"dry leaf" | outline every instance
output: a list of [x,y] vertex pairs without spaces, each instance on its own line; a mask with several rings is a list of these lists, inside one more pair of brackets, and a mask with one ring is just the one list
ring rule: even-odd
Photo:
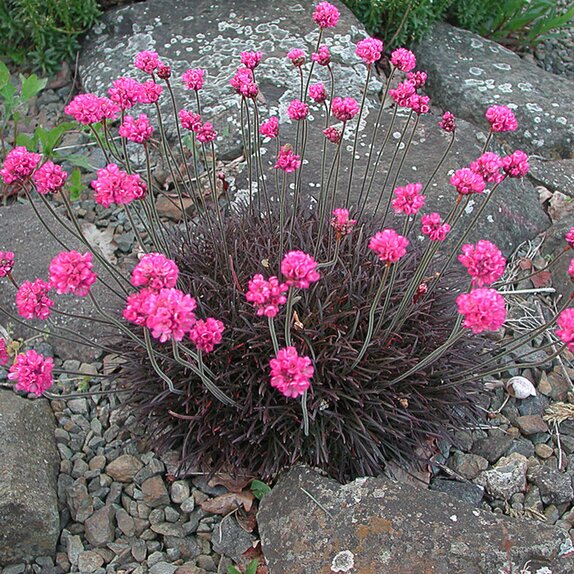
[[254,497],[252,493],[248,491],[245,491],[241,493],[228,493],[205,501],[200,503],[201,508],[205,511],[213,514],[226,515],[242,507],[248,512],[251,508],[253,503]]
[[548,271],[542,271],[534,275],[530,279],[530,280],[535,288],[539,288],[546,287],[551,284],[551,273]]
[[254,504],[249,512],[245,513],[243,512],[237,512],[236,517],[238,523],[246,532],[251,533],[254,531],[257,525],[257,506],[258,505]]
[[532,260],[527,258],[522,258],[519,262],[519,266],[521,270],[528,270],[528,271],[532,269]]
[[232,476],[227,473],[221,473],[214,476],[207,484],[211,487],[222,486],[232,493],[241,493],[252,481],[254,477],[245,475],[239,476]]
[[81,228],[87,243],[96,249],[109,262],[113,264],[117,263],[115,252],[117,245],[113,237],[113,231],[111,228],[99,229],[93,223],[87,222],[82,222]]
[[574,215],[574,201],[569,197],[560,192],[556,191],[552,196],[549,202],[548,214],[553,222],[562,221],[562,220],[566,221]]

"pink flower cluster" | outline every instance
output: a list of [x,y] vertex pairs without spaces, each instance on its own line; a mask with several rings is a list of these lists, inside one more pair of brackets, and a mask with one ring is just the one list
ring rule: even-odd
[[9,251],[0,251],[0,278],[8,276],[11,272],[13,268],[14,264],[14,253]]
[[11,184],[15,182],[21,182],[31,176],[41,159],[41,155],[30,152],[23,146],[18,146],[13,149],[7,154],[2,168],[0,171],[0,175],[5,184]]
[[288,106],[287,111],[289,118],[294,121],[303,120],[307,118],[309,109],[308,105],[297,99],[290,101]]
[[331,62],[331,54],[328,46],[324,45],[320,45],[317,52],[312,53],[312,60],[319,65],[324,66],[328,66]]
[[487,240],[479,240],[475,245],[467,244],[462,247],[462,254],[457,257],[462,264],[467,269],[469,274],[472,278],[472,285],[476,287],[481,287],[490,285],[499,279],[503,275],[506,263],[506,260],[496,245]]
[[389,90],[389,93],[398,106],[403,107],[410,107],[411,99],[416,93],[415,87],[413,83],[407,80],[399,83],[396,88]]
[[299,250],[296,250],[286,253],[281,263],[281,272],[285,277],[285,281],[288,286],[304,289],[309,287],[311,283],[318,281],[320,278],[320,273],[316,270],[317,264],[313,257]]
[[323,133],[328,140],[332,143],[337,144],[341,142],[342,136],[342,132],[333,126],[330,126],[323,130]]
[[260,134],[264,136],[272,139],[277,137],[279,132],[279,121],[277,117],[271,117],[260,125]]
[[456,123],[455,116],[450,112],[448,111],[443,114],[441,121],[439,123],[440,128],[446,132],[451,133],[455,131],[456,127]]
[[92,254],[88,252],[83,254],[73,250],[72,251],[59,253],[51,262],[49,266],[49,280],[50,286],[54,288],[58,294],[63,294],[70,293],[82,297],[88,295],[97,278],[92,269]]
[[315,84],[311,84],[309,87],[309,94],[310,98],[314,100],[317,103],[321,104],[325,102],[327,98],[326,90],[324,84],[320,83]]
[[210,122],[206,122],[200,126],[196,131],[196,136],[198,141],[202,143],[207,143],[215,141],[217,137],[217,133],[213,126]]
[[503,160],[495,152],[486,152],[470,164],[470,169],[483,178],[487,182],[499,183],[503,181],[504,176],[501,172],[503,165]]
[[426,114],[430,112],[430,99],[428,96],[415,93],[410,97],[409,107],[417,114]]
[[0,338],[0,366],[6,365],[8,363],[9,357],[7,351],[6,343],[4,338]]
[[288,52],[287,57],[292,62],[295,67],[300,67],[304,65],[305,59],[305,55],[304,51],[298,48],[294,48]]
[[15,389],[25,391],[40,396],[53,385],[53,378],[52,374],[53,366],[53,359],[50,357],[45,357],[34,350],[29,350],[24,353],[20,354],[16,357],[15,363],[10,367],[8,379],[16,382]]
[[147,288],[157,292],[163,288],[171,288],[175,287],[178,279],[179,270],[175,262],[164,255],[160,253],[146,253],[140,260],[132,271],[131,280],[133,286]]
[[574,258],[572,258],[569,265],[568,270],[568,274],[573,282],[574,282]]
[[43,195],[60,191],[63,187],[67,179],[68,175],[66,171],[60,166],[48,160],[37,169],[32,175],[32,179],[38,192]]
[[123,110],[129,109],[141,101],[142,93],[142,84],[132,78],[122,77],[117,79],[112,83],[112,87],[108,89],[108,95],[111,101]]
[[182,109],[179,112],[179,116],[180,122],[183,128],[195,132],[199,131],[202,125],[201,117],[199,114]]
[[145,182],[136,174],[129,174],[119,169],[117,165],[112,163],[97,172],[98,178],[90,183],[95,192],[94,197],[96,202],[102,205],[106,208],[113,204],[128,204],[137,199],[141,199],[145,196],[147,189]]
[[120,111],[120,107],[110,99],[88,93],[78,95],[66,106],[64,110],[66,114],[72,116],[75,120],[84,125],[89,125],[101,122],[105,120],[112,120],[116,119]]
[[411,72],[415,68],[416,64],[416,58],[414,53],[407,49],[403,48],[398,48],[392,52],[391,57],[391,62],[395,67],[404,72]]
[[504,171],[509,177],[516,178],[523,177],[527,174],[529,170],[528,155],[520,150],[516,150],[511,154],[502,158],[502,167]]
[[51,288],[50,284],[38,278],[34,282],[26,281],[20,286],[17,292],[15,301],[18,312],[23,318],[30,319],[36,318],[42,320],[47,319],[51,314],[51,308],[55,303],[47,296]]
[[255,98],[258,93],[258,87],[254,81],[254,77],[252,69],[245,67],[239,67],[230,81],[230,85],[234,88],[237,93],[247,98]]
[[145,50],[147,51],[142,51],[137,54],[134,63],[135,67],[149,74],[153,74],[153,73],[161,64],[159,57],[157,53],[153,51],[149,51]]
[[451,226],[447,223],[442,223],[440,213],[434,212],[432,213],[423,215],[421,218],[421,231],[423,234],[429,236],[430,241],[444,241],[451,229]]
[[182,80],[188,90],[198,91],[203,88],[204,80],[205,70],[201,69],[188,69],[182,76]]
[[252,70],[256,68],[259,64],[262,58],[262,52],[258,51],[245,51],[240,54],[241,63],[246,67]]
[[339,239],[351,233],[352,229],[356,225],[357,221],[349,218],[349,210],[341,208],[337,208],[333,210],[333,216],[330,223],[336,232],[336,238]]
[[306,356],[299,356],[295,347],[289,346],[278,351],[276,358],[270,360],[271,375],[270,380],[271,386],[275,388],[285,396],[291,398],[296,398],[302,395],[310,386],[312,377],[314,373],[314,369],[310,358]]
[[224,323],[214,318],[208,318],[205,320],[197,320],[189,332],[189,337],[195,345],[198,350],[208,354],[213,351],[215,346],[222,342],[222,336],[224,329]]
[[334,97],[332,103],[332,114],[338,121],[346,122],[352,119],[359,111],[359,105],[356,100],[350,97],[340,98],[342,97]]
[[330,28],[334,27],[338,24],[340,13],[338,9],[331,3],[324,1],[319,3],[315,6],[315,10],[313,14],[313,18],[320,28]]
[[402,187],[397,187],[394,191],[395,198],[392,202],[392,206],[396,214],[402,213],[409,216],[417,214],[424,205],[426,198],[425,196],[421,194],[422,187],[421,183],[412,183]]
[[570,248],[574,249],[574,227],[573,227],[565,234],[565,239]]
[[141,87],[137,102],[144,104],[149,104],[154,103],[158,101],[163,91],[162,86],[156,83],[152,80],[148,80],[141,85]]
[[380,59],[383,51],[383,42],[376,38],[369,37],[362,40],[357,43],[355,52],[367,65],[371,65]]
[[370,240],[369,247],[377,256],[380,260],[390,264],[397,261],[405,255],[409,242],[407,238],[398,234],[392,229],[386,229],[376,233]]
[[285,294],[288,290],[288,285],[280,282],[274,275],[267,280],[261,274],[257,274],[249,282],[246,296],[246,300],[254,305],[258,316],[274,317],[278,314],[280,306],[284,304],[287,300]]
[[407,75],[407,80],[412,83],[416,90],[422,87],[426,84],[427,77],[427,73],[423,71],[418,71],[414,72],[409,72]]
[[485,188],[485,182],[483,178],[469,168],[461,168],[452,175],[450,181],[451,185],[455,186],[459,194],[464,195],[474,193],[483,193]]
[[275,169],[281,169],[287,173],[291,173],[295,171],[300,167],[301,163],[300,156],[294,153],[290,146],[288,144],[281,147],[280,151],[278,155],[277,160],[274,166]]
[[148,291],[146,301],[142,310],[147,315],[145,325],[151,332],[152,336],[162,342],[170,340],[181,341],[186,333],[188,333],[196,321],[194,311],[197,305],[195,299],[175,288],[164,288],[157,292]]
[[508,107],[501,105],[496,105],[488,108],[485,115],[490,125],[491,132],[498,132],[515,131],[517,128],[517,122],[513,112]]
[[561,328],[556,330],[557,335],[572,353],[574,350],[574,308],[568,308],[561,312],[557,320],[557,325]]
[[456,300],[458,312],[464,316],[464,327],[471,329],[474,334],[478,334],[487,331],[497,331],[503,324],[506,318],[506,310],[503,297],[495,290],[490,288],[473,289],[470,293],[464,293],[458,296]]
[[147,142],[153,133],[153,127],[151,124],[147,115],[142,113],[136,119],[129,115],[126,115],[123,122],[119,128],[119,135],[133,142],[141,144]]

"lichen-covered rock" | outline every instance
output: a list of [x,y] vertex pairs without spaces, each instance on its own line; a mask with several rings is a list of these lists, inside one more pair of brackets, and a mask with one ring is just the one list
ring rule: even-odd
[[288,472],[262,501],[258,515],[258,522],[263,551],[271,574],[330,574],[335,571],[362,574],[378,572],[418,574],[492,574],[510,566],[505,547],[509,549],[512,571],[519,571],[528,563],[531,572],[546,571],[555,574],[566,574],[574,570],[574,558],[561,556],[573,547],[567,533],[561,529],[495,515],[475,508],[439,492],[433,492],[377,478],[360,479],[343,486],[307,468],[299,467]]
[[506,457],[501,458],[494,467],[481,473],[475,481],[479,485],[484,487],[486,491],[491,497],[509,500],[512,495],[518,492],[523,492],[526,488],[527,458],[521,454],[515,452]]

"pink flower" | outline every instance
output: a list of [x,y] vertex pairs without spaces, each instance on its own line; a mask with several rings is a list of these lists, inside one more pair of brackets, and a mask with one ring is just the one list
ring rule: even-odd
[[52,374],[53,366],[53,359],[50,357],[45,357],[34,350],[29,350],[24,353],[20,354],[16,357],[15,363],[9,369],[8,379],[16,382],[15,389],[32,393],[39,397],[53,385],[53,378]]
[[287,173],[291,173],[295,171],[300,167],[301,163],[300,156],[294,153],[288,144],[281,147],[276,163],[274,166],[275,169],[281,169]]
[[248,68],[252,69],[252,70],[256,68],[259,64],[262,58],[262,52],[258,51],[246,51],[241,53],[240,57],[241,59],[241,63]]
[[523,177],[527,174],[529,170],[528,155],[520,150],[516,150],[512,154],[502,158],[502,167],[504,171],[509,177],[516,178]]
[[41,320],[47,319],[51,314],[51,308],[54,303],[48,296],[51,286],[46,282],[41,279],[36,279],[34,282],[26,281],[21,285],[16,294],[16,304],[18,312],[21,316],[27,319],[32,319],[37,318]]
[[171,288],[175,287],[178,279],[179,270],[175,262],[164,255],[160,253],[146,253],[140,260],[132,272],[131,279],[132,286],[148,288],[157,291],[163,288]]
[[142,113],[136,120],[131,115],[126,115],[122,124],[119,128],[119,135],[133,142],[142,144],[148,141],[154,131],[152,126],[150,123],[147,115]]
[[8,354],[6,348],[6,343],[4,338],[0,338],[0,366],[6,365],[7,364],[9,359]]
[[422,184],[418,183],[413,184],[411,183],[404,187],[397,187],[393,192],[396,197],[392,202],[392,206],[396,214],[402,213],[406,215],[416,215],[425,203],[426,197],[421,194]]
[[246,300],[254,305],[258,316],[274,317],[278,314],[280,305],[284,305],[287,299],[285,295],[288,289],[287,283],[279,283],[277,277],[273,276],[266,281],[262,274],[257,274],[249,282],[246,296]]
[[5,184],[11,184],[15,182],[22,182],[31,175],[41,159],[41,155],[30,152],[23,146],[18,146],[11,150],[6,156],[3,167],[0,171],[0,174]]
[[504,180],[504,175],[500,172],[503,165],[503,161],[496,153],[490,152],[486,152],[470,164],[470,169],[483,178],[487,182],[499,183]]
[[409,244],[408,239],[398,234],[392,229],[384,229],[384,230],[375,234],[370,240],[369,247],[377,256],[382,261],[384,261],[389,264],[397,261],[406,254],[406,249]]
[[312,60],[316,62],[319,65],[324,66],[328,66],[331,62],[331,54],[328,46],[324,45],[320,45],[318,51],[312,54]]
[[347,209],[337,208],[333,210],[333,216],[330,223],[333,228],[335,229],[337,238],[338,239],[347,235],[350,234],[357,221],[349,218],[349,212]]
[[281,263],[281,272],[285,277],[287,286],[305,289],[309,287],[311,283],[318,281],[321,275],[316,271],[317,263],[312,256],[298,250],[287,252],[284,257]]
[[142,289],[140,292],[134,293],[128,296],[127,303],[122,315],[125,320],[139,326],[144,326],[146,322],[150,310],[153,304],[152,297],[156,292],[151,289]]
[[456,128],[456,124],[455,117],[452,113],[447,111],[443,115],[441,120],[438,125],[445,131],[450,133],[454,132]]
[[407,80],[412,83],[416,90],[422,87],[426,84],[427,77],[427,73],[423,71],[418,71],[414,72],[409,72],[407,75]]
[[476,287],[482,287],[491,284],[499,279],[503,275],[506,263],[506,260],[496,245],[486,240],[480,240],[475,245],[467,244],[462,247],[462,254],[458,256],[459,261],[467,268],[469,274],[472,278],[472,285]]
[[290,101],[287,110],[290,120],[303,120],[307,118],[308,112],[308,105],[297,99]]
[[315,7],[313,18],[320,28],[331,28],[336,26],[339,20],[340,14],[339,10],[332,4],[328,2],[319,2]]
[[205,70],[201,69],[188,69],[182,76],[182,80],[184,83],[186,88],[190,90],[198,91],[203,88]]
[[401,107],[409,107],[411,104],[411,100],[412,96],[416,93],[414,84],[407,80],[402,82],[398,84],[396,88],[388,90],[394,101]]
[[152,80],[148,80],[141,85],[141,89],[138,98],[138,102],[144,104],[149,104],[156,103],[159,99],[163,91],[162,85],[158,84]]
[[277,389],[285,396],[291,398],[296,398],[302,395],[310,386],[314,370],[310,357],[304,356],[299,356],[295,347],[290,346],[279,350],[276,358],[270,360],[271,377],[270,380],[271,386]]
[[205,353],[208,353],[212,352],[215,346],[221,343],[224,329],[224,324],[219,320],[212,318],[207,318],[205,321],[199,320],[195,323],[189,333],[190,338],[197,348],[199,350]]
[[202,143],[207,143],[215,141],[217,137],[217,133],[210,122],[206,122],[200,126],[196,133],[197,140]]
[[328,140],[332,143],[337,144],[341,141],[342,137],[342,132],[333,126],[330,126],[323,130],[323,133]]
[[332,103],[332,113],[335,118],[342,122],[346,122],[353,118],[359,111],[359,105],[356,100],[350,97],[341,98],[339,97],[334,97]]
[[567,243],[570,247],[574,249],[574,227],[573,227],[565,234],[565,239]]
[[304,64],[305,60],[305,54],[303,50],[295,48],[288,52],[287,56],[291,61],[295,67],[300,67]]
[[151,331],[151,335],[162,342],[170,340],[181,341],[186,333],[190,330],[197,320],[193,312],[196,308],[196,301],[191,296],[173,288],[163,288],[157,293],[148,295],[146,308],[147,314],[146,325]]
[[309,87],[309,94],[310,98],[314,100],[315,102],[320,104],[325,102],[327,98],[327,94],[324,86],[321,82],[316,84],[311,84]]
[[14,264],[14,253],[9,251],[0,251],[0,278],[8,276],[11,272],[13,268]]
[[145,182],[136,174],[129,174],[119,169],[116,164],[109,164],[104,168],[97,171],[98,178],[90,183],[91,186],[95,191],[94,197],[96,202],[107,208],[112,204],[128,204],[137,199],[141,199],[145,196],[147,189]]
[[381,58],[383,47],[383,43],[381,40],[370,37],[362,40],[357,43],[355,54],[356,53],[368,66],[374,63]]
[[426,114],[430,112],[430,97],[414,93],[410,98],[408,106],[417,114]]
[[120,111],[120,107],[109,99],[100,97],[93,94],[78,94],[65,108],[65,113],[71,116],[80,123],[87,125],[98,123],[106,119],[115,119]]
[[159,57],[157,53],[153,51],[140,51],[136,56],[134,63],[135,67],[151,75],[161,63]]
[[255,98],[258,93],[258,88],[254,81],[253,71],[251,69],[244,67],[239,67],[233,77],[230,81],[230,85],[234,88],[237,93],[248,98]]
[[168,65],[160,64],[157,69],[157,74],[160,79],[167,80],[171,77],[171,69]]
[[274,116],[263,122],[260,126],[260,134],[264,136],[272,139],[277,137],[279,132],[279,121],[277,117]]
[[63,187],[68,176],[67,172],[58,165],[48,160],[38,169],[34,172],[32,177],[37,191],[43,195],[60,191]]
[[574,280],[574,258],[572,258],[570,262],[568,270],[568,274],[573,282]]
[[512,111],[508,107],[500,105],[496,105],[488,108],[486,112],[486,118],[490,124],[490,128],[492,132],[498,132],[515,131],[517,128],[517,121]]
[[51,262],[49,266],[49,280],[51,287],[55,288],[56,292],[59,294],[71,293],[81,297],[88,295],[92,286],[96,280],[96,275],[92,269],[92,254],[88,252],[83,254],[73,250],[72,251],[59,253]]
[[485,184],[484,179],[469,168],[463,168],[458,170],[451,176],[450,183],[456,187],[458,193],[464,195],[472,193],[482,193],[485,188]]
[[561,328],[556,330],[556,334],[566,345],[571,352],[574,352],[574,308],[568,308],[561,312],[557,320],[557,325]]
[[410,72],[415,68],[416,64],[416,58],[414,53],[407,49],[403,48],[398,48],[392,52],[391,57],[391,62],[395,67],[404,72]]
[[108,90],[108,94],[111,101],[118,105],[121,109],[125,110],[130,108],[140,101],[142,92],[142,85],[134,79],[122,77],[114,81],[111,88]]
[[182,109],[179,112],[179,116],[180,122],[183,128],[196,132],[201,128],[201,117],[199,114]]
[[442,223],[441,218],[439,213],[434,212],[430,214],[426,214],[421,217],[421,232],[425,235],[427,235],[431,241],[444,241],[451,229],[451,226],[447,223]]
[[458,312],[464,316],[464,327],[471,329],[474,334],[481,333],[485,331],[497,331],[503,324],[506,318],[506,311],[503,297],[496,290],[489,288],[473,289],[470,293],[465,293],[458,296],[456,300]]

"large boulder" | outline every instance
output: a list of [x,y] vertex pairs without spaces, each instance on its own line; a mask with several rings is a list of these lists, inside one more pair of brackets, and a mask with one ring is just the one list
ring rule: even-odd
[[0,390],[0,567],[29,560],[41,556],[54,556],[60,532],[57,493],[57,480],[59,465],[59,456],[54,437],[55,423],[52,411],[46,400],[29,400],[18,396],[12,391]]
[[566,531],[538,523],[498,516],[478,509],[445,494],[377,478],[360,479],[343,486],[307,468],[297,466],[282,477],[272,491],[262,501],[258,515],[258,522],[263,552],[271,574],[328,574],[332,572],[364,573],[385,572],[400,574],[491,574],[508,570],[518,572],[528,564],[530,572],[565,574],[574,572],[574,556],[564,556],[572,550],[572,543]]
[[515,111],[520,130],[500,134],[502,139],[528,152],[555,158],[571,158],[574,154],[574,109],[571,103],[574,98],[574,82],[562,76],[557,76],[543,70],[496,43],[485,39],[471,32],[459,29],[444,23],[437,23],[429,35],[415,48],[419,68],[428,71],[429,79],[426,88],[435,102],[457,115],[482,126],[489,127],[483,114],[489,105],[507,105]]

